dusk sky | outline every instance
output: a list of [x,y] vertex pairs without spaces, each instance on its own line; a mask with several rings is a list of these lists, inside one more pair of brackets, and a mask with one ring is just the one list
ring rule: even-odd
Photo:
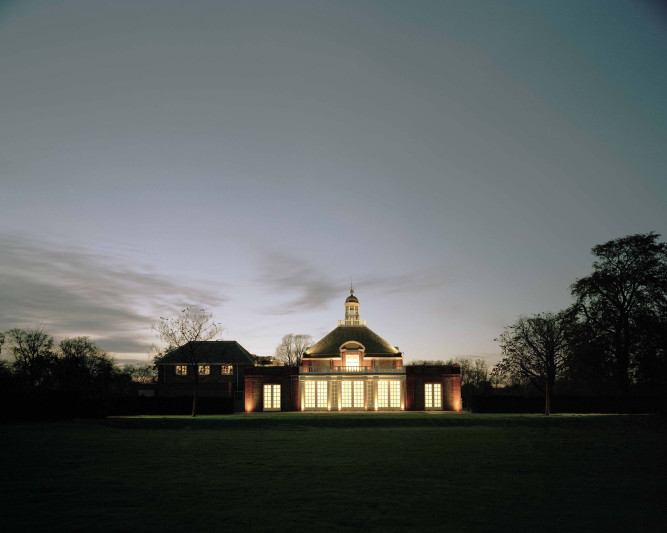
[[368,326],[402,350],[407,360],[473,356],[495,363],[500,351],[494,338],[521,314],[560,310],[571,303],[569,285],[591,271],[591,246],[625,235],[653,231],[667,235],[667,15],[658,2],[574,1],[177,1],[21,1],[0,1],[0,329],[40,327],[58,337],[87,334],[120,359],[147,359],[148,346],[155,340],[150,323],[189,304],[210,309],[225,328],[223,338],[238,341],[252,353],[270,356],[285,333],[307,333],[317,339],[338,325],[351,280]]

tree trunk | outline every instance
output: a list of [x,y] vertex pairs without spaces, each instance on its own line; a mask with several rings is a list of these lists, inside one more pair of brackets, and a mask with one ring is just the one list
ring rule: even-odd
[[629,370],[630,366],[630,326],[627,320],[623,317],[621,320],[621,324],[617,331],[616,338],[616,351],[615,349],[616,363],[615,368],[617,385],[621,395],[626,396],[629,394],[630,382]]
[[551,378],[548,374],[546,377],[545,398],[545,410],[544,414],[548,417],[551,413],[551,403],[552,389],[553,387],[551,382]]
[[191,417],[196,417],[197,413],[197,399],[198,377],[198,368],[195,364],[195,374],[193,394],[192,413]]
[[629,394],[630,382],[629,372],[630,362],[629,346],[624,343],[623,342],[617,355],[616,374],[617,372],[617,385],[621,395],[626,396]]

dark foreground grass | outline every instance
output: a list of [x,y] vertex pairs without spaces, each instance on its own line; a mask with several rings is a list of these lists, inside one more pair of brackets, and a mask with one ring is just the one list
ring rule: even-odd
[[667,524],[667,472],[665,419],[651,416],[554,416],[403,413],[391,414],[325,414],[281,413],[192,418],[130,418],[0,426],[0,449],[3,465],[0,499],[2,531],[365,531],[569,531],[664,531]]

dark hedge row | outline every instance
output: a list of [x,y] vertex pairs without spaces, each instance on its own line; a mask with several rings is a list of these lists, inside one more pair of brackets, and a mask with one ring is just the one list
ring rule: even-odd
[[[663,413],[667,412],[667,404],[665,397],[649,396],[554,396],[552,403],[552,413]],[[471,397],[470,402],[471,411],[481,413],[544,413],[544,398],[538,397],[481,395]]]
[[[58,393],[50,393],[32,396],[10,395],[0,395],[0,421],[51,420],[78,418],[100,418],[110,416],[154,415],[189,415],[192,411],[192,397],[144,397],[112,396],[104,398],[84,399]],[[229,398],[198,398],[198,414],[227,414],[233,412],[233,400]]]

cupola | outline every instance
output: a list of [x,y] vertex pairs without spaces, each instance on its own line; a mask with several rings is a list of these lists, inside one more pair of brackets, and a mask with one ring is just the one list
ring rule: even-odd
[[351,284],[350,290],[350,294],[345,301],[345,318],[343,321],[339,321],[339,325],[354,326],[365,325],[365,321],[361,321],[359,314],[359,300],[354,294],[354,290]]

